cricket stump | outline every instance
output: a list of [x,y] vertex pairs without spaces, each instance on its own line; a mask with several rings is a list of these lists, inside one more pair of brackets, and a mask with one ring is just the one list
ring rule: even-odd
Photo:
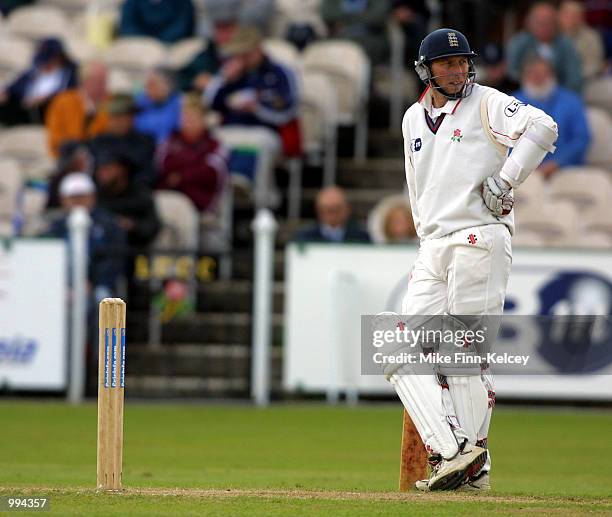
[[125,378],[125,346],[126,306],[124,301],[118,298],[106,298],[99,303],[99,361],[98,384],[98,420],[97,443],[97,490],[119,491],[122,487],[123,425],[124,394]]
[[404,408],[403,416],[400,471],[399,487],[400,491],[409,491],[414,487],[414,483],[418,480],[427,478],[427,468],[428,464],[426,450],[416,429],[410,417]]

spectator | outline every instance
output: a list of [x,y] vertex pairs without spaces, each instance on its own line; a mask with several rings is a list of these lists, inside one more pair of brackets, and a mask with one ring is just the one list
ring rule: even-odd
[[145,91],[135,97],[136,105],[139,111],[135,119],[135,127],[139,132],[153,136],[158,144],[164,141],[178,127],[180,116],[180,93],[176,89],[174,74],[165,68],[157,68],[148,73],[145,83]]
[[17,8],[33,4],[35,0],[3,0],[0,3],[0,13],[5,16],[9,16],[10,12]]
[[590,141],[590,134],[585,112],[585,107],[580,97],[573,92],[557,85],[552,64],[541,57],[535,56],[525,63],[521,83],[521,89],[514,94],[518,100],[540,109],[552,117],[558,125],[559,136],[556,142],[556,152],[548,154],[540,165],[539,170],[545,177],[549,177],[563,167],[583,165]]
[[386,25],[390,7],[388,0],[322,0],[321,7],[321,14],[329,29],[329,36],[335,38],[350,39],[362,47],[373,63],[380,63],[386,59],[388,52],[388,44],[386,36]]
[[605,65],[604,51],[602,39],[598,32],[587,25],[584,18],[584,7],[582,3],[574,0],[567,0],[562,2],[559,12],[559,22],[561,30],[572,42],[580,57],[582,65],[582,73],[585,81],[594,77],[602,73]]
[[421,42],[427,34],[427,30],[430,13],[426,0],[392,0],[392,15],[394,20],[401,28],[404,34],[406,63],[411,71],[414,69],[413,64],[414,58],[417,54]]
[[115,295],[119,281],[124,275],[123,258],[121,254],[125,245],[125,235],[122,229],[117,226],[111,214],[96,206],[96,189],[90,175],[80,172],[74,172],[65,176],[60,183],[59,192],[63,213],[60,218],[54,221],[49,230],[48,235],[58,238],[69,240],[68,216],[71,210],[77,207],[83,207],[90,213],[91,221],[88,243],[89,262],[88,279],[94,302],[98,302],[106,297],[111,297]]
[[90,62],[82,67],[80,71],[80,86],[76,89],[67,90],[57,95],[50,104],[45,119],[48,135],[50,154],[56,158],[59,154],[60,145],[68,141],[75,140],[82,141],[93,137],[105,131],[108,123],[108,116],[102,107],[107,95],[107,66],[100,62]]
[[513,36],[509,42],[507,51],[509,72],[511,77],[515,80],[520,80],[521,71],[526,60],[533,55],[537,54],[552,63],[560,84],[564,87],[579,93],[582,87],[582,76],[580,59],[571,41],[566,37],[558,32],[557,23],[557,11],[553,5],[545,2],[538,2],[532,6],[527,16],[525,30]]
[[343,190],[337,187],[326,187],[319,192],[316,199],[316,206],[317,222],[311,226],[299,231],[295,237],[296,242],[370,242],[370,238],[367,232],[356,222],[350,218],[350,207]]
[[392,195],[382,199],[374,208],[371,212],[368,218],[368,228],[370,236],[374,242],[381,243],[405,243],[418,241],[417,235],[408,198],[404,193],[397,195]]
[[130,95],[118,93],[112,96],[107,103],[106,108],[108,115],[108,124],[107,131],[91,140],[90,147],[94,157],[112,154],[117,154],[129,157],[134,166],[135,180],[152,187],[156,179],[156,174],[154,166],[155,142],[153,137],[138,132],[134,127],[134,116],[137,110],[134,100]]
[[77,171],[91,175],[93,174],[93,158],[87,144],[79,141],[69,141],[60,146],[59,155],[55,172],[50,176],[48,187],[47,209],[53,209],[61,206],[59,191],[60,185],[66,175]]
[[255,27],[240,27],[221,48],[224,61],[221,71],[209,83],[204,93],[204,100],[214,110],[220,112],[225,125],[263,126],[280,132],[282,128],[297,118],[298,93],[293,72],[269,59],[265,54],[261,46],[262,40],[261,34]]
[[98,205],[113,214],[118,225],[126,232],[128,244],[133,248],[140,248],[148,246],[154,239],[159,230],[160,226],[151,191],[147,188],[133,181],[133,163],[126,157],[119,155],[109,155],[99,157],[94,176],[98,189]]
[[206,129],[204,114],[204,110],[198,97],[189,95],[183,99],[180,130],[171,135],[160,151],[160,177],[158,183],[158,188],[176,190],[183,193],[190,198],[199,211],[207,211],[214,210],[220,194],[228,179],[227,154],[218,141],[209,135]]
[[76,67],[68,57],[61,42],[53,37],[44,40],[39,44],[30,67],[6,88],[0,95],[0,122],[5,125],[12,125],[43,122],[46,110],[52,98],[60,92],[70,88],[75,88],[77,82]]
[[195,20],[194,8],[191,0],[125,0],[121,12],[119,31],[119,36],[143,36],[156,38],[165,43],[172,43],[193,36],[194,32]]
[[507,74],[507,64],[505,59],[503,46],[495,43],[489,43],[483,49],[481,55],[481,60],[484,72],[484,79],[477,81],[481,84],[491,87],[508,94],[515,91],[519,88],[519,83],[511,79]]

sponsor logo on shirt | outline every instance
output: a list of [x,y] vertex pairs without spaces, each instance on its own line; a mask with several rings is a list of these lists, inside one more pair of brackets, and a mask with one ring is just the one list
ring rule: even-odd
[[422,146],[422,140],[419,138],[417,138],[411,141],[411,150],[412,152],[416,152],[420,150]]

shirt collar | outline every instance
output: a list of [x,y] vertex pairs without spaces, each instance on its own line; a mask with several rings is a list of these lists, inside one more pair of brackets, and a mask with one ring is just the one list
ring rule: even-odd
[[[424,108],[430,116],[433,114],[432,91],[430,86],[428,86],[421,96],[418,101]],[[443,107],[439,108],[440,113],[453,114],[456,108],[462,99],[451,100],[449,99]]]

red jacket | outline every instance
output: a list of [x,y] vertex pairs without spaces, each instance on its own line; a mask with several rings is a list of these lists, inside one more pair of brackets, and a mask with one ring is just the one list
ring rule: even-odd
[[[189,142],[178,132],[174,132],[160,148],[159,177],[157,185],[157,189],[167,189],[180,191],[191,199],[199,211],[213,210],[218,197],[228,177],[228,153],[219,142],[206,133],[200,138],[194,142]],[[171,178],[174,174],[178,176],[178,183],[173,185]]]

